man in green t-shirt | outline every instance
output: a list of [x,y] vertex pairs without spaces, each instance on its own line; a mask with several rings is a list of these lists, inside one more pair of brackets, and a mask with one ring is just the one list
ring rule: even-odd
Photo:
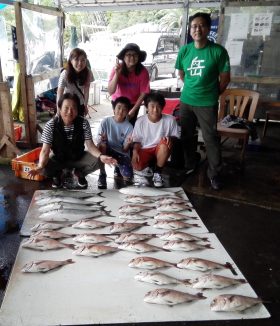
[[207,174],[214,190],[220,190],[222,183],[220,177],[222,166],[220,143],[216,128],[217,124],[218,99],[220,94],[225,90],[230,81],[230,68],[229,57],[226,49],[219,45],[209,41],[207,37],[210,31],[211,21],[210,15],[205,13],[196,13],[190,20],[190,34],[195,42],[184,45],[179,51],[175,67],[178,69],[180,78],[184,83],[184,85],[181,96],[180,112],[181,132],[181,137],[184,151],[186,174],[194,172],[200,160],[200,156],[197,152],[197,146],[196,127],[199,122],[206,148],[208,163],[208,169]]

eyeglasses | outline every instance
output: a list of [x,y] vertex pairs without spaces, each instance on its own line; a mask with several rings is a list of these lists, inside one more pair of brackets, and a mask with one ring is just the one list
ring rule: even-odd
[[128,57],[138,57],[138,53],[126,53],[125,56]]

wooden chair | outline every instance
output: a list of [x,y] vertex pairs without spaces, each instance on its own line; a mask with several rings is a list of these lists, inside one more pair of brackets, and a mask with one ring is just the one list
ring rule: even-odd
[[263,134],[262,137],[265,137],[268,125],[269,120],[273,120],[280,121],[280,101],[276,101],[274,102],[265,102],[264,105],[268,110],[266,110],[266,118],[263,130]]
[[253,120],[257,105],[258,104],[259,94],[258,92],[244,89],[226,89],[220,96],[217,130],[220,136],[225,138],[223,142],[229,138],[233,138],[237,139],[242,142],[242,147],[240,160],[243,165],[244,160],[245,150],[249,137],[249,133],[248,129],[228,128],[221,125],[220,121],[228,114],[247,119],[247,121],[252,122]]

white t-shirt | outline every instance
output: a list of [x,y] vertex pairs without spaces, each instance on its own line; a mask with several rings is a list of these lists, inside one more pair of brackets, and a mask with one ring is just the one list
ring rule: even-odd
[[132,136],[133,138],[133,142],[138,142],[142,144],[142,148],[152,148],[157,146],[160,141],[162,137],[175,137],[179,138],[179,131],[177,123],[173,116],[162,114],[161,120],[155,123],[150,121],[147,113],[137,119],[134,128]]

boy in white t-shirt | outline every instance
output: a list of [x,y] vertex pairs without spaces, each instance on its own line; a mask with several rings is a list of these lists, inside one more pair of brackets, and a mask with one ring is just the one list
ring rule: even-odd
[[[111,156],[117,160],[118,164],[115,168],[114,175],[117,176],[122,176],[125,182],[128,183],[132,180],[133,174],[133,169],[131,164],[130,151],[132,143],[132,134],[133,128],[132,124],[128,121],[127,117],[131,104],[128,98],[124,97],[118,97],[113,103],[113,107],[114,115],[110,117],[107,117],[101,121],[98,132],[97,145],[102,154],[110,153]],[[98,181],[98,189],[107,189],[106,173],[104,164],[100,169],[100,173]]]
[[[165,98],[159,93],[150,93],[145,97],[144,102],[147,109],[147,114],[138,118],[135,125],[132,136],[133,142],[134,143],[133,148],[132,163],[134,170],[134,174],[142,176],[153,176],[153,182],[155,187],[163,187],[163,182],[161,173],[171,153],[172,143],[172,138],[179,137],[178,126],[173,116],[162,114],[162,111],[165,105]],[[154,165],[153,171],[149,166]]]

